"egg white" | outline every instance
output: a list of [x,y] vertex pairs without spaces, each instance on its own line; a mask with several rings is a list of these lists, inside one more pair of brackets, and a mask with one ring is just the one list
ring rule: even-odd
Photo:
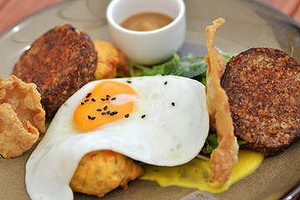
[[[199,82],[191,79],[175,76],[153,76],[149,77],[141,77],[117,79],[110,79],[110,81],[116,81],[128,84],[136,91],[139,97],[133,113],[128,117],[100,127],[87,133],[81,133],[73,126],[73,115],[74,111],[80,102],[93,87],[99,83],[107,80],[101,80],[88,83],[68,99],[60,108],[54,118],[44,137],[30,157],[26,165],[26,186],[31,199],[73,199],[73,194],[69,186],[69,183],[80,160],[87,153],[96,150],[109,149],[127,156],[135,160],[150,164],[164,166],[173,166],[182,164],[187,162],[194,158],[199,152],[203,146],[208,134],[209,124],[209,120],[206,105],[205,87]],[[126,83],[129,79],[132,83]],[[140,117],[145,114],[145,118]]]

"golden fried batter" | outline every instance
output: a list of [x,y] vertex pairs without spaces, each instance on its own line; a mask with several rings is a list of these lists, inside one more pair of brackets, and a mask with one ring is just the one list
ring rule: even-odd
[[73,191],[97,196],[102,197],[107,193],[112,190],[120,186],[123,189],[127,189],[128,185],[126,184],[131,180],[133,180],[142,175],[142,170],[140,166],[136,164],[130,159],[118,153],[114,152],[110,150],[102,150],[88,153],[82,158],[71,180],[70,185]]
[[210,160],[210,165],[211,173],[209,181],[212,186],[218,187],[223,185],[228,179],[231,173],[233,167],[239,158],[237,157],[239,148],[236,137],[234,135],[234,129],[229,106],[227,94],[223,89],[220,84],[221,78],[224,72],[225,68],[225,61],[223,57],[214,47],[214,39],[215,33],[218,29],[225,21],[224,19],[220,18],[215,20],[212,25],[208,26],[205,30],[207,39],[207,46],[208,54],[206,57],[206,62],[208,63],[208,67],[206,76],[207,82],[206,88],[207,96],[207,105],[212,127],[216,129],[218,136],[218,147],[212,152]]
[[112,45],[111,43],[97,40],[93,42],[98,53],[97,63],[97,67],[94,74],[96,79],[114,78],[118,76],[119,75],[123,76],[127,76],[129,72],[128,66],[126,61],[125,54]]
[[39,132],[44,133],[46,128],[45,127],[45,112],[40,102],[41,97],[37,90],[35,84],[27,84],[23,82],[19,79],[14,76],[12,76],[7,79],[0,78],[0,153],[3,157],[8,158],[15,157],[19,156],[32,147],[32,146],[37,140],[39,136]]

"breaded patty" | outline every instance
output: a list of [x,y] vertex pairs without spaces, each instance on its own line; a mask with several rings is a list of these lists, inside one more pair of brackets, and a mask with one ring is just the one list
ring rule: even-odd
[[55,27],[44,34],[31,44],[31,48],[24,52],[15,66],[12,73],[24,81],[28,83],[32,82],[36,84],[42,98],[41,102],[46,112],[46,117],[48,120],[52,118],[60,106],[74,93],[85,84],[93,79],[97,63],[97,54],[93,42],[87,34],[75,28],[68,24]]
[[229,98],[229,102],[235,129],[235,134],[238,138],[247,142],[247,146],[254,150],[262,152],[266,155],[272,155],[287,147],[293,142],[300,138],[300,66],[295,60],[285,53],[279,50],[270,48],[252,48],[232,58],[227,64],[226,69],[221,81],[221,85],[225,90]]
[[92,195],[95,195],[99,197],[103,197],[107,193],[116,188],[120,186],[123,189],[127,189],[129,181],[133,180],[140,176],[143,172],[141,167],[132,160],[118,153],[114,152],[110,150],[102,150],[98,151],[94,151],[87,154],[82,158],[71,180],[70,185],[73,191],[79,192]]

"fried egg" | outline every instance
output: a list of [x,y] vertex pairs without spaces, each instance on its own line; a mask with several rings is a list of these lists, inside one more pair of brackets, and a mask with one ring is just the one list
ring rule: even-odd
[[186,163],[194,158],[202,148],[208,134],[209,126],[209,119],[206,106],[205,86],[199,82],[191,79],[175,76],[158,76],[100,80],[88,83],[68,99],[57,112],[48,129],[45,136],[30,157],[26,165],[26,186],[31,199],[73,199],[73,192],[68,185],[80,160],[86,153],[96,150],[109,149],[141,162],[159,166],[174,166]]

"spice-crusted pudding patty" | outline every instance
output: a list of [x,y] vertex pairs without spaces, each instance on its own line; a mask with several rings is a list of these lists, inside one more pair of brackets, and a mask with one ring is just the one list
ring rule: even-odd
[[41,102],[46,112],[46,117],[48,120],[52,118],[58,109],[68,98],[85,84],[93,79],[97,61],[97,54],[93,42],[87,34],[79,30],[68,24],[57,26],[45,33],[32,44],[30,49],[24,52],[15,66],[12,73],[24,81],[28,83],[32,82],[36,84],[42,98]]
[[252,48],[232,58],[227,64],[226,69],[221,81],[221,85],[225,89],[229,99],[230,108],[234,124],[235,134],[238,138],[246,141],[249,148],[262,152],[266,155],[272,155],[287,147],[293,142],[300,138],[300,66],[295,60],[285,53],[279,50],[270,48]]

